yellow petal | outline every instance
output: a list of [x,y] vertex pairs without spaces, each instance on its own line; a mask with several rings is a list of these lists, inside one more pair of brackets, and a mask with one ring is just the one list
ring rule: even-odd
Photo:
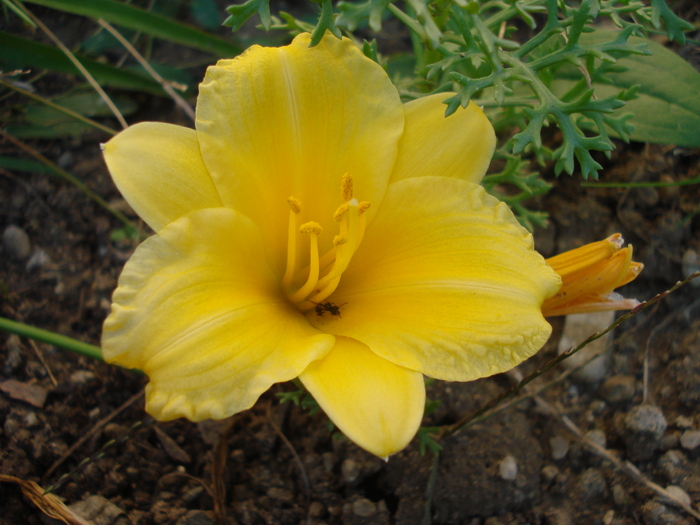
[[218,208],[195,211],[170,224],[140,245],[124,269],[113,297],[112,311],[105,322],[102,341],[103,354],[108,362],[141,369],[151,378],[147,390],[147,411],[161,421],[184,417],[194,421],[210,418],[219,419],[248,408],[274,383],[292,379],[304,370],[310,361],[324,356],[333,346],[335,337],[316,331],[297,310],[290,306],[278,288],[278,277],[271,271],[264,254],[258,231],[250,220],[230,209]]
[[[381,67],[369,59],[348,39],[339,40],[330,34],[317,46],[309,49],[310,35],[302,34],[295,38],[291,45],[279,48],[252,47],[236,59],[218,61],[217,65],[209,68],[200,89],[196,126],[204,160],[219,190],[224,205],[239,210],[260,226],[267,246],[276,251],[277,260],[284,261],[287,240],[288,198],[293,196],[301,202],[300,224],[310,221],[319,222],[326,232],[336,230],[332,215],[341,202],[341,178],[347,171],[352,175],[357,198],[377,204],[381,201],[395,160],[398,141],[403,128],[403,112],[398,93]],[[331,247],[331,237],[320,239],[321,254]]]
[[533,248],[532,236],[518,224],[507,205],[486,194],[480,186],[456,178],[425,177],[406,179],[392,184],[382,205],[335,293],[328,300],[342,306],[339,316],[316,316],[314,312],[308,314],[310,321],[329,332],[354,338],[365,343],[377,354],[394,363],[439,379],[466,381],[508,370],[536,352],[546,342],[551,330],[540,311],[543,300],[557,291],[561,284],[560,278]]
[[606,239],[577,248],[547,259],[547,261],[562,278],[563,286],[556,295],[546,300],[542,307],[543,315],[554,316],[597,311],[631,309],[640,303],[634,299],[626,299],[613,291],[635,279],[643,269],[643,264],[632,261],[633,252],[632,245],[622,248],[624,241],[620,234],[614,234]]
[[156,232],[171,222],[191,211],[222,206],[218,193],[201,157],[196,132],[191,129],[170,124],[151,122],[142,122],[128,128],[117,135],[103,146],[105,160],[114,181],[123,196],[141,218]]
[[399,145],[399,152],[392,177],[392,182],[411,177],[428,176],[456,177],[470,182],[479,183],[488,169],[496,144],[496,137],[493,127],[479,106],[472,102],[465,108],[460,107],[450,117],[445,117],[446,105],[442,102],[451,94],[447,93],[440,93],[411,101],[404,105],[405,113],[405,130]]
[[423,376],[419,373],[397,366],[376,355],[364,344],[352,339],[339,337],[333,350],[324,358],[311,363],[299,378],[329,417],[347,437],[364,449],[379,457],[384,458],[403,449],[411,440],[419,428],[424,411],[425,391]]

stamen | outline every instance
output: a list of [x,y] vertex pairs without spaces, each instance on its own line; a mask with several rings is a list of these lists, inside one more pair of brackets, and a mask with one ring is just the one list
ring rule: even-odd
[[317,223],[312,221],[304,224],[300,227],[300,233],[310,234],[310,259],[309,275],[305,284],[295,293],[288,298],[293,303],[297,303],[305,299],[316,287],[318,282],[319,274],[318,236],[322,231],[322,227]]
[[[309,299],[312,301],[318,302],[332,294],[340,281],[340,277],[347,267],[359,244],[360,217],[358,211],[358,200],[352,199],[349,203],[348,213],[342,214],[341,229],[341,236],[347,239],[345,243],[338,245],[336,253],[335,263],[329,273],[319,280],[317,284],[318,293]],[[347,233],[342,232],[345,228]]]
[[286,268],[282,283],[285,290],[289,290],[295,272],[296,258],[296,215],[301,212],[301,205],[300,201],[292,196],[290,196],[287,200],[290,207],[290,211],[288,227],[288,244]]
[[353,198],[353,182],[352,177],[349,173],[345,173],[342,177],[341,182],[341,193],[342,199],[346,202]]
[[336,222],[340,222],[343,218],[343,216],[348,209],[349,208],[349,204],[350,203],[346,202],[345,203],[338,207],[336,211],[335,212],[333,217]]

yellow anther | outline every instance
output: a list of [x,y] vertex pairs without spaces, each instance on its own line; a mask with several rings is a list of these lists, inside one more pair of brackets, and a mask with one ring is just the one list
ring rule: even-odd
[[364,201],[359,203],[358,208],[358,212],[360,215],[364,213],[370,208],[371,204],[370,202]]
[[345,173],[342,177],[341,182],[341,194],[343,201],[349,201],[353,196],[353,182],[352,177],[349,173]]
[[336,235],[333,240],[333,246],[339,246],[344,244],[348,241],[346,236]]
[[299,214],[301,211],[301,203],[299,200],[292,196],[290,196],[287,200],[288,203],[291,209],[295,214]]
[[319,223],[312,221],[310,221],[300,226],[300,233],[321,235],[323,229]]
[[349,204],[347,202],[338,207],[338,208],[335,212],[333,217],[336,222],[340,222],[342,220],[343,216],[348,209],[349,208]]

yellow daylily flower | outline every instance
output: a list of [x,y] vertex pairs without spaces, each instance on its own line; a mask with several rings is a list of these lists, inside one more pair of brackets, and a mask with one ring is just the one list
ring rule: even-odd
[[632,309],[640,303],[635,299],[627,299],[614,292],[614,290],[634,280],[641,272],[644,267],[642,263],[632,261],[633,251],[632,245],[622,248],[624,240],[621,234],[617,233],[601,241],[592,243],[547,259],[548,264],[561,276],[563,284],[557,294],[545,301],[542,308],[544,316],[553,316],[600,311]]
[[541,312],[541,303],[559,289],[560,279],[533,248],[532,236],[519,225],[508,208],[479,187],[496,145],[493,127],[474,103],[444,119],[444,93],[404,104],[383,69],[365,56],[349,40],[326,36],[318,46],[309,49],[310,37],[304,33],[284,48],[253,47],[242,55],[209,68],[199,91],[196,131],[162,123],[140,123],[125,130],[103,146],[106,162],[119,191],[156,234],[140,245],[123,270],[103,332],[102,347],[107,361],[142,369],[149,377],[146,410],[159,420],[223,418],[250,407],[273,384],[298,377],[337,426],[355,443],[381,458],[401,450],[414,436],[422,419],[425,398],[424,375],[450,381],[468,381],[508,370],[537,351],[552,331]]

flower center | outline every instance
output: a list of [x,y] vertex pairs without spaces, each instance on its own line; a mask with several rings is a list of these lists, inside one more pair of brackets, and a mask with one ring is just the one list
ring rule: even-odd
[[[344,174],[341,181],[341,195],[344,202],[335,212],[333,217],[339,224],[339,233],[334,237],[332,249],[319,256],[318,239],[323,230],[319,223],[313,221],[307,222],[297,227],[298,216],[301,212],[301,202],[293,197],[289,197],[288,202],[290,209],[288,232],[288,243],[286,268],[282,283],[288,299],[303,312],[313,309],[332,294],[336,289],[343,273],[347,268],[364,235],[366,220],[364,213],[371,205],[367,202],[359,202],[353,196],[353,182],[350,174]],[[297,240],[300,233],[302,237],[308,235],[310,240],[310,257],[308,266],[297,270]]]

